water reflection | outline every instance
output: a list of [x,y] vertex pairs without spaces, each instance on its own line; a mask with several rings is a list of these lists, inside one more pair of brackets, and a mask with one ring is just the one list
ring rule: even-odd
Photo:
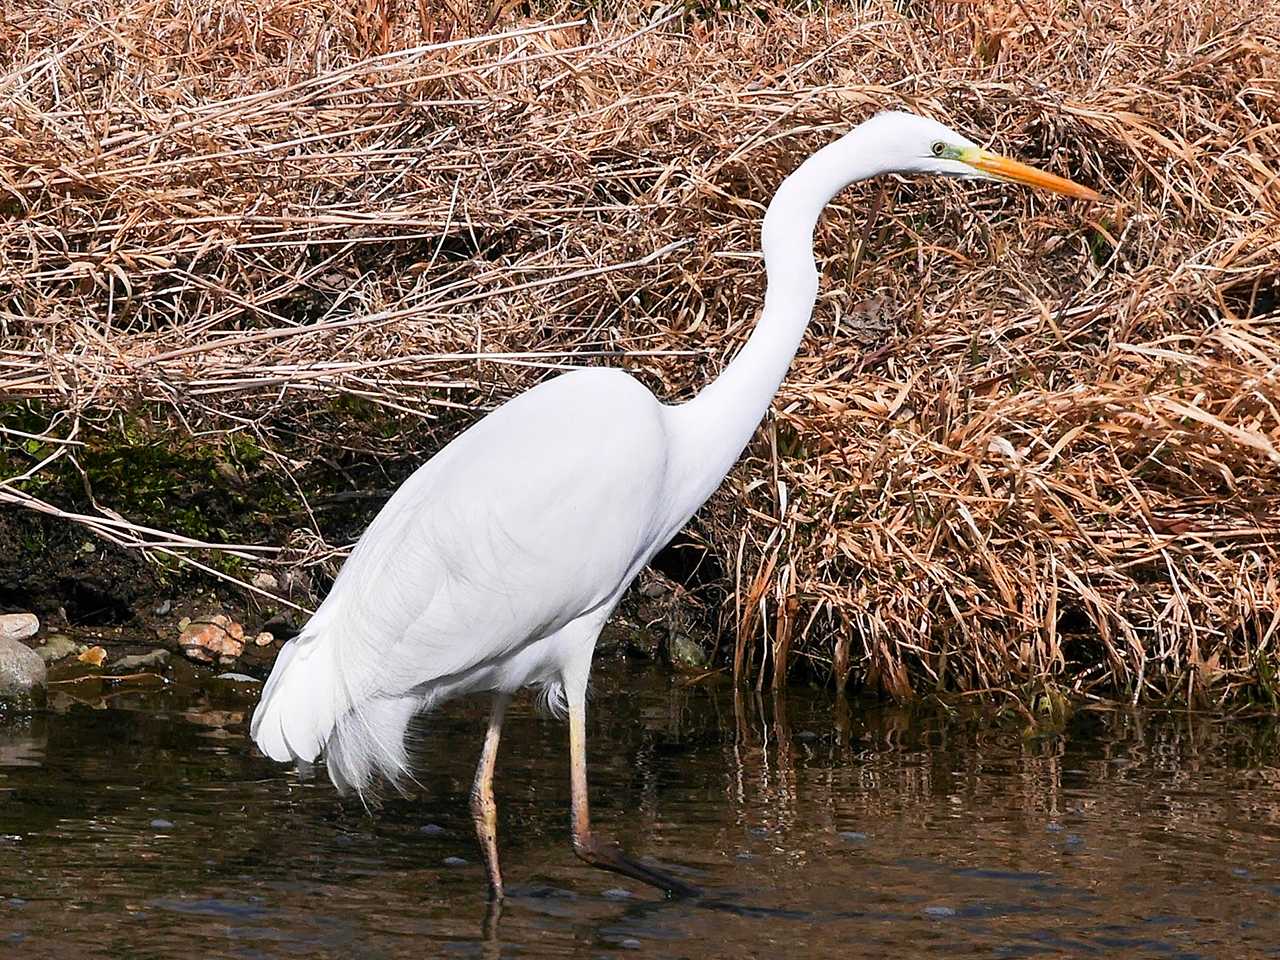
[[0,721],[0,768],[12,767],[39,766],[43,763],[48,736],[46,718],[42,716],[22,716],[10,718],[7,722]]
[[1057,733],[1027,738],[1018,727],[839,702],[800,690],[755,693],[712,682],[688,685],[618,667],[599,674],[591,714],[591,779],[597,828],[708,890],[703,901],[667,903],[643,887],[578,864],[568,844],[568,790],[564,727],[515,707],[505,733],[497,780],[504,867],[514,893],[500,913],[487,910],[482,870],[470,831],[466,797],[485,722],[484,703],[452,705],[419,732],[423,783],[412,798],[388,797],[374,816],[338,799],[323,778],[302,779],[250,754],[244,726],[249,705],[229,690],[103,691],[99,700],[54,698],[54,714],[0,727],[0,941],[21,945],[23,956],[610,956],[637,949],[651,956],[995,955],[1280,956],[1280,772],[1276,725],[1099,710],[1078,716]]

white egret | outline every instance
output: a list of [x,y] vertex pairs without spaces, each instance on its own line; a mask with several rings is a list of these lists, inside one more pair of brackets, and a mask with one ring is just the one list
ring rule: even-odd
[[263,753],[276,760],[315,761],[323,752],[334,785],[361,790],[379,773],[393,780],[409,775],[404,736],[411,717],[445,700],[469,692],[493,692],[493,708],[472,792],[472,810],[493,897],[502,897],[492,779],[504,712],[514,691],[536,687],[554,709],[569,714],[572,848],[584,860],[681,895],[694,888],[597,841],[589,825],[584,710],[596,636],[632,580],[717,488],[752,436],[793,359],[815,304],[818,280],[811,239],[821,210],[847,184],[889,172],[1013,180],[1086,200],[1099,195],[1078,184],[993,154],[937,122],[904,112],[880,113],[814,154],[782,182],[763,220],[762,243],[768,283],[763,313],[747,343],[716,380],[689,402],[668,406],[622,370],[593,368],[562,374],[517,396],[458,436],[402,484],[360,538],[325,600],[298,636],[283,647],[252,719],[252,736]]

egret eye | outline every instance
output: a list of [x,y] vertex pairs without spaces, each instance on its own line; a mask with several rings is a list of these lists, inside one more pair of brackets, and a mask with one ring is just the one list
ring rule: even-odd
[[945,154],[947,149],[946,144],[942,141],[936,141],[931,145],[932,154],[936,157],[941,157]]

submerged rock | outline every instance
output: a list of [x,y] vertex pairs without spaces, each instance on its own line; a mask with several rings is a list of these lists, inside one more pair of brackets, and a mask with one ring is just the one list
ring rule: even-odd
[[4,640],[19,641],[24,640],[36,634],[39,629],[39,619],[32,613],[13,613],[0,615],[0,639]]
[[625,638],[625,649],[628,654],[642,658],[652,660],[658,657],[662,644],[662,639],[656,631],[641,627],[636,627],[628,632]]
[[663,643],[663,637],[657,629],[652,629],[636,621],[624,613],[618,613],[607,622],[597,639],[596,650],[601,653],[612,654],[617,653],[652,660],[659,656]]
[[605,624],[597,638],[595,649],[597,653],[610,653],[623,651],[627,648],[631,635],[641,628],[617,614]]
[[672,662],[678,666],[692,668],[705,668],[708,662],[706,653],[698,643],[689,637],[681,633],[671,633],[667,640],[667,651]]
[[44,645],[35,649],[35,653],[48,665],[80,653],[84,649],[82,645],[66,634],[52,634],[47,637]]
[[163,668],[168,665],[171,655],[168,650],[157,648],[145,654],[126,656],[114,661],[111,665],[112,671],[131,672],[142,670]]
[[47,679],[47,671],[44,661],[31,649],[18,641],[0,637],[0,702],[10,703],[20,706],[38,706],[43,700]]
[[714,645],[711,633],[701,622],[702,606],[688,589],[654,570],[645,570],[634,589],[625,598],[619,612],[613,620],[619,633],[624,631],[621,641],[628,653],[652,659],[664,651],[674,666],[692,669],[703,669],[708,663],[705,650]]

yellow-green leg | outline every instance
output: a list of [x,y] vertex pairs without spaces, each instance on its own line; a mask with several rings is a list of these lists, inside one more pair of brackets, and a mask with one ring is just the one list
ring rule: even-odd
[[497,812],[493,789],[493,781],[502,724],[510,698],[509,694],[500,693],[495,695],[491,716],[471,795],[471,813],[484,860],[491,900],[500,900],[504,895],[497,845]]
[[569,708],[572,811],[571,828],[575,854],[586,863],[627,876],[663,890],[670,897],[698,896],[701,891],[697,888],[663,872],[627,857],[614,845],[601,842],[593,835],[590,825],[586,765],[585,724],[585,682],[580,689],[573,689],[573,685],[565,685]]

